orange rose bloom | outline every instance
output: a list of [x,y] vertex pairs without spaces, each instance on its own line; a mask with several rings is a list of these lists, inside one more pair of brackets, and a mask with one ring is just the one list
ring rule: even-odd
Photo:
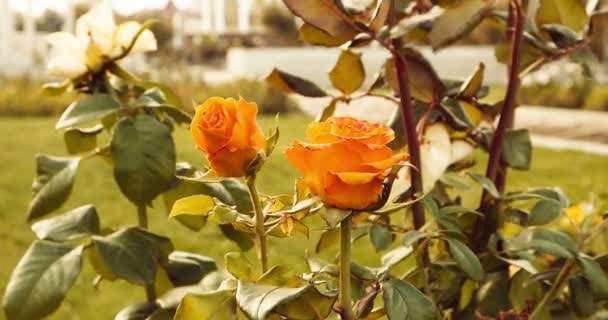
[[346,117],[333,117],[324,122],[312,122],[307,129],[307,136],[311,143],[307,144],[296,141],[286,152],[287,159],[303,174],[306,183],[313,194],[319,196],[326,205],[344,209],[360,210],[367,208],[380,200],[383,190],[383,183],[391,167],[407,158],[404,154],[394,156],[391,149],[384,145],[394,139],[394,131],[386,126]]
[[219,176],[228,177],[240,177],[245,175],[247,166],[256,156],[259,150],[265,147],[266,142],[262,132],[256,122],[257,108],[256,103],[248,102],[242,98],[237,101],[231,98],[225,99],[218,97],[212,97],[196,108],[196,112],[191,125],[191,134],[198,148],[205,152],[210,165]]

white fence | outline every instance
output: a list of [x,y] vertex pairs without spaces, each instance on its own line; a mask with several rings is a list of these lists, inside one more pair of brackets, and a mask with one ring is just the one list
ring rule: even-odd
[[[329,87],[330,83],[326,73],[333,67],[340,52],[338,48],[295,47],[297,48],[256,48],[252,49],[234,48],[229,50],[227,58],[227,69],[230,74],[240,77],[261,77],[267,75],[275,67],[313,81],[323,86]],[[493,47],[477,46],[461,46],[446,49],[436,52],[427,47],[420,48],[425,57],[431,62],[442,78],[455,79],[465,78],[472,72],[479,62],[483,62],[486,68],[485,77],[485,84],[504,84],[506,80],[506,67],[496,61]],[[367,75],[367,85],[373,80],[373,76],[381,67],[387,56],[386,50],[379,48],[366,48],[361,51]]]

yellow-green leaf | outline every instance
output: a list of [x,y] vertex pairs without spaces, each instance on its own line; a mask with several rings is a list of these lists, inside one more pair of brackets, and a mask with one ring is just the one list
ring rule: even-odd
[[353,23],[353,19],[339,7],[335,0],[309,0],[305,1],[299,0],[284,0],[285,5],[291,10],[293,14],[301,18],[307,23],[312,25],[327,32],[328,34],[336,36],[354,30],[349,22]]
[[208,215],[211,210],[215,207],[215,202],[212,197],[205,195],[195,195],[177,200],[173,205],[169,217],[176,217],[182,215],[189,215],[204,216]]
[[[409,86],[411,92],[411,96],[415,99],[424,102],[430,102],[443,96],[445,91],[445,87],[429,61],[418,51],[412,48],[403,48],[402,53],[407,63]],[[393,58],[389,58],[385,64],[386,79],[395,92],[399,93],[399,85]]]
[[238,279],[247,280],[253,280],[254,276],[251,264],[242,252],[228,252],[224,257],[225,266],[228,272]]
[[469,78],[463,83],[459,91],[459,96],[464,97],[475,97],[482,86],[484,75],[485,65],[481,62],[476,68]]
[[586,12],[583,2],[579,0],[541,0],[541,3],[536,15],[536,20],[538,25],[550,24],[555,23],[564,25],[569,28],[578,32],[582,31],[590,20]]
[[185,295],[177,309],[174,320],[231,320],[235,318],[234,315],[236,308],[235,297],[232,291],[224,290],[222,291],[218,291],[200,294],[189,294]]
[[329,47],[336,47],[341,45],[351,40],[357,33],[351,30],[343,34],[333,36],[322,30],[308,23],[304,23],[299,30],[299,39],[308,43],[315,45],[319,45]]
[[266,78],[265,81],[272,87],[278,90],[288,93],[296,93],[308,97],[323,97],[327,96],[327,93],[314,83],[310,81],[282,71],[275,68]]
[[365,78],[365,72],[361,58],[361,54],[357,54],[349,50],[343,50],[340,55],[337,62],[329,74],[329,77],[334,87],[341,91],[343,93],[348,95],[356,91],[362,84]]
[[457,6],[449,8],[439,17],[434,22],[429,38],[432,48],[437,50],[447,46],[459,40],[475,28],[483,19],[489,11],[494,1],[486,0],[468,0],[462,2]]

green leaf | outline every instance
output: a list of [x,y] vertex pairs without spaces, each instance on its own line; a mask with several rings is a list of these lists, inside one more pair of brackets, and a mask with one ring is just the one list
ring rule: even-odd
[[225,255],[224,259],[226,270],[232,274],[236,278],[242,280],[253,280],[254,276],[251,264],[243,253],[239,252],[230,252]]
[[356,34],[356,32],[350,30],[344,33],[337,36],[333,36],[329,34],[323,30],[316,27],[308,23],[304,23],[299,30],[299,39],[306,42],[314,45],[318,45],[328,47],[336,47],[341,45],[351,40]]
[[447,121],[454,129],[459,130],[467,130],[473,128],[474,126],[472,121],[467,114],[458,100],[450,97],[445,97],[440,104],[440,107]]
[[532,152],[532,146],[528,129],[511,129],[506,132],[502,150],[502,160],[511,168],[519,170],[529,170],[531,162]]
[[164,125],[149,115],[139,115],[136,119],[124,118],[117,123],[111,142],[111,150],[114,163],[114,177],[124,195],[131,201],[137,205],[146,205],[159,194],[167,189],[175,174],[176,162],[175,146],[169,129]]
[[63,129],[100,119],[121,109],[121,104],[108,94],[95,94],[85,96],[72,103],[63,113],[56,125],[56,129]]
[[164,84],[156,82],[146,81],[148,82],[143,82],[139,83],[143,88],[147,89],[158,88],[163,93],[165,100],[165,104],[175,107],[179,109],[183,109],[183,104],[179,96],[168,86]]
[[144,92],[137,98],[133,104],[134,107],[157,107],[162,105],[166,100],[165,96],[161,89],[157,87],[152,88],[148,89]]
[[163,265],[163,267],[167,273],[171,281],[176,287],[196,284],[200,282],[204,276],[217,269],[216,261],[208,257],[188,252],[178,251],[174,251],[169,255],[167,264]]
[[387,249],[393,243],[394,236],[390,230],[383,226],[376,224],[372,224],[369,230],[369,236],[372,244],[377,251],[381,251]]
[[29,205],[28,210],[28,220],[32,220],[43,216],[59,208],[68,198],[71,192],[76,172],[80,159],[76,158],[55,157],[44,155],[38,155],[36,159],[37,169],[37,176],[33,183],[32,187],[34,196]]
[[531,210],[528,219],[528,225],[543,225],[548,223],[560,216],[561,210],[560,203],[556,201],[552,200],[539,200],[534,206]]
[[485,66],[483,63],[479,63],[479,64],[474,71],[465,82],[461,85],[458,95],[461,97],[465,97],[469,98],[476,97],[478,93],[482,87],[484,76]]
[[539,302],[543,295],[544,291],[541,282],[530,282],[530,273],[524,270],[520,270],[514,274],[510,281],[509,292],[509,298],[512,303],[516,311],[520,312],[530,304],[535,305]]
[[46,317],[58,308],[69,289],[74,283],[81,270],[83,246],[75,248],[69,245],[37,240],[33,243],[15,268],[7,285],[3,300],[3,308],[8,320],[34,320]]
[[577,42],[582,40],[582,37],[572,30],[562,25],[558,24],[546,24],[541,27],[541,29],[548,34],[552,41],[557,47],[562,48],[570,48],[576,45]]
[[[412,97],[417,100],[428,103],[442,98],[445,92],[445,87],[430,62],[416,49],[409,47],[405,47],[400,50],[402,55],[407,62],[408,82]],[[384,64],[387,81],[396,93],[400,93],[399,84],[395,68],[395,63],[393,58],[388,58]]]
[[593,291],[604,297],[604,298],[608,296],[608,278],[606,274],[598,262],[591,257],[584,254],[579,254],[578,261],[583,269],[583,274],[591,284]]
[[301,18],[305,22],[322,30],[333,36],[337,36],[351,32],[353,32],[353,29],[347,21],[353,21],[338,3],[332,0],[310,0],[306,1],[296,0],[284,0],[285,5],[291,10],[293,14]]
[[494,184],[491,180],[484,176],[476,173],[471,172],[467,172],[467,173],[474,181],[480,185],[487,191],[495,198],[500,198],[500,195]]
[[329,77],[334,87],[341,91],[344,94],[349,95],[359,89],[365,79],[365,72],[363,64],[361,60],[361,54],[357,54],[349,50],[342,50],[337,62],[333,68],[329,73]]
[[484,271],[482,266],[478,258],[466,244],[458,240],[451,238],[444,238],[449,245],[449,250],[452,256],[461,269],[472,279],[479,282],[483,279],[484,275]]
[[381,259],[382,266],[387,270],[390,269],[402,261],[410,256],[414,251],[412,246],[400,246],[383,255]]
[[428,233],[421,231],[416,230],[412,230],[403,234],[402,240],[402,244],[405,246],[410,246],[419,241],[430,236]]
[[173,250],[169,239],[155,235],[140,228],[129,228],[117,231],[105,237],[93,236],[93,250],[103,264],[105,270],[110,271],[112,275],[126,280],[134,284],[144,286],[153,284],[155,279],[157,265],[160,261],[167,260],[168,253]]
[[533,230],[531,238],[528,244],[530,248],[564,258],[572,257],[577,254],[576,244],[568,234],[562,232],[546,229],[538,228]]
[[432,47],[436,50],[446,47],[461,39],[477,27],[490,11],[491,7],[492,1],[480,0],[469,0],[460,2],[458,6],[447,8],[443,14],[436,19],[429,35],[429,39]]
[[65,131],[64,136],[64,140],[67,150],[69,154],[77,154],[91,151],[95,149],[97,145],[97,135],[103,131],[103,125],[98,125],[93,127],[84,129],[76,128],[72,128]]
[[184,296],[175,314],[174,320],[231,320],[235,319],[235,314],[236,306],[234,292],[227,290],[221,290],[212,292],[197,294],[188,294]]
[[31,227],[38,238],[42,240],[63,241],[68,241],[95,234],[99,234],[100,230],[99,218],[95,207],[91,205],[85,205],[67,212],[61,215],[35,223]]
[[383,283],[382,287],[384,306],[388,320],[432,320],[436,319],[437,310],[435,305],[432,300],[421,292],[416,287],[405,281],[397,279],[392,279]]
[[596,310],[596,308],[594,300],[592,287],[590,281],[581,276],[576,276],[569,279],[568,284],[568,290],[570,294],[570,302],[574,309],[577,314],[582,317],[586,318],[592,315]]
[[241,309],[253,320],[263,320],[267,318],[275,308],[282,304],[292,301],[302,296],[310,287],[291,288],[287,288],[264,285],[257,285],[253,283],[244,281],[239,281],[236,296],[237,302]]
[[150,315],[151,315],[161,307],[155,303],[145,302],[140,303],[132,304],[122,309],[116,316],[113,320],[147,320]]
[[325,91],[311,81],[287,73],[275,68],[265,79],[269,86],[281,91],[288,93],[296,93],[308,97],[324,97],[329,95]]
[[538,25],[551,24],[561,24],[577,32],[582,32],[589,21],[584,5],[580,0],[540,0],[540,6],[536,14],[536,21]]

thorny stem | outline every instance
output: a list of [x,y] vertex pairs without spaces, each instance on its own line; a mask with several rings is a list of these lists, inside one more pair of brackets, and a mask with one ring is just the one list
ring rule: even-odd
[[[138,218],[138,226],[144,229],[148,229],[147,209],[145,204],[142,204],[137,206]],[[148,302],[153,303],[156,301],[156,294],[155,290],[154,285],[146,285],[145,287],[146,297]]]
[[[508,85],[503,107],[498,125],[492,143],[486,173],[486,177],[496,184],[501,165],[500,163],[503,144],[506,132],[508,128],[512,127],[514,120],[517,96],[521,81],[519,74],[519,69],[521,58],[521,48],[523,36],[525,19],[521,4],[521,0],[511,0],[509,3],[510,18],[512,31],[511,35],[512,47],[510,60]],[[481,199],[480,210],[486,214],[486,219],[477,219],[473,231],[471,238],[473,244],[481,245],[484,241],[484,220],[487,220],[487,211],[492,203],[492,199],[488,192],[484,189]],[[506,172],[502,172],[500,177],[501,183],[500,189],[504,189],[504,185],[506,181]]]
[[255,186],[255,175],[247,177],[247,184],[249,191],[252,204],[254,209],[255,221],[256,249],[257,254],[260,261],[263,274],[268,270],[268,264],[267,247],[265,229],[264,224],[265,218],[264,213],[261,206],[260,200],[257,189]]
[[[395,70],[399,84],[400,96],[400,105],[403,118],[403,123],[407,139],[407,145],[410,158],[410,162],[415,169],[410,171],[412,194],[413,201],[423,193],[423,188],[421,170],[421,160],[420,143],[417,136],[415,119],[409,86],[409,80],[408,76],[407,63],[403,56],[394,49],[393,56],[395,63]],[[415,202],[412,205],[414,226],[417,230],[425,224],[424,210],[421,202]],[[401,42],[395,39],[393,42],[395,49],[401,47]]]
[[[413,220],[414,227],[417,231],[425,225],[425,214],[422,202],[416,200],[424,194],[421,169],[422,169],[421,159],[420,142],[417,133],[416,124],[409,85],[409,81],[407,63],[404,57],[400,54],[399,49],[403,45],[399,39],[392,40],[393,48],[392,52],[395,63],[395,70],[399,86],[400,98],[400,104],[405,131],[407,139],[407,145],[410,158],[410,162],[415,169],[410,169],[411,188],[412,200],[416,201],[412,204]],[[430,264],[430,258],[426,246],[421,253],[420,258],[417,264],[425,277],[424,282],[428,282],[428,274],[425,270]],[[425,287],[425,293],[430,294],[427,287]]]
[[575,265],[575,259],[569,258],[564,265],[561,270],[556,279],[553,283],[548,292],[544,295],[542,299],[537,305],[530,316],[530,320],[538,320],[547,304],[551,302],[557,295],[561,290],[567,279],[572,269]]
[[339,266],[340,270],[339,275],[339,307],[340,315],[342,320],[350,320],[354,319],[353,317],[351,303],[350,276],[351,243],[351,225],[352,213],[340,222],[340,259]]

